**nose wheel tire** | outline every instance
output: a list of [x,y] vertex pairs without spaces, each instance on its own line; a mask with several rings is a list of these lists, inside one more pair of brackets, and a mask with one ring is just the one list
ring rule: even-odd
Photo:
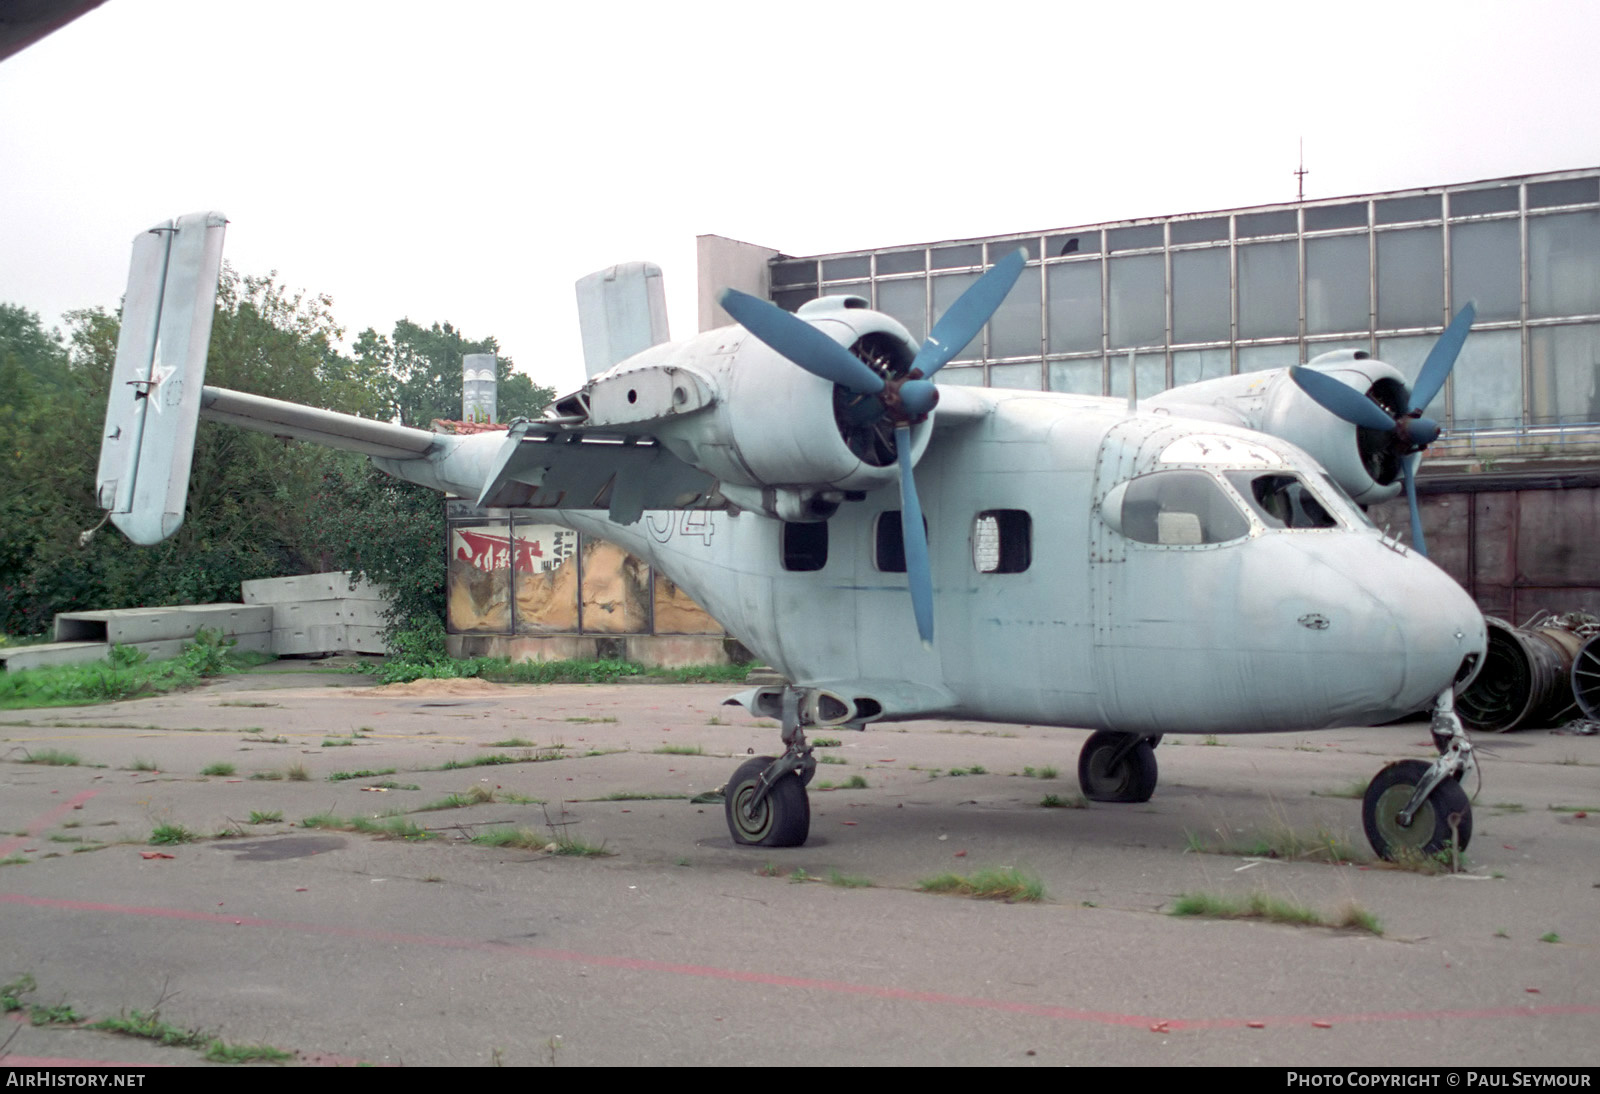
[[1472,835],[1471,805],[1466,792],[1454,778],[1445,778],[1416,812],[1409,827],[1401,826],[1398,817],[1427,773],[1430,765],[1418,760],[1405,760],[1386,766],[1370,783],[1363,800],[1363,825],[1371,846],[1378,855],[1390,862],[1410,857],[1427,858],[1449,849],[1452,841],[1452,817],[1455,821],[1454,834],[1457,850],[1465,850]]
[[759,792],[761,775],[775,761],[770,755],[751,758],[740,766],[729,781],[724,792],[725,816],[731,836],[736,844],[772,847],[787,847],[803,845],[809,833],[809,801],[804,780],[793,772],[780,776],[767,795],[751,811],[750,804]]
[[1087,740],[1080,753],[1078,767],[1079,784],[1084,796],[1091,800],[1106,802],[1137,803],[1149,801],[1158,782],[1158,770],[1153,746],[1149,740],[1141,738],[1130,749],[1126,748],[1129,735],[1099,730]]

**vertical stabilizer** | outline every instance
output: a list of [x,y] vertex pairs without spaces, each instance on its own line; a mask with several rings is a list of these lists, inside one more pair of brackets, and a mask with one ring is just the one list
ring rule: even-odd
[[105,424],[97,481],[97,498],[114,524],[136,543],[150,546],[170,536],[182,524],[220,269],[225,218],[220,212],[191,214],[157,226],[136,237]]
[[662,274],[658,265],[631,261],[585,276],[576,283],[581,334],[587,375],[592,377],[633,355],[669,339]]

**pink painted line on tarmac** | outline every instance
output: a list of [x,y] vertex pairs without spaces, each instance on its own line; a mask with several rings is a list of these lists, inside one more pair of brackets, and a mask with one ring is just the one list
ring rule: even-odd
[[173,1066],[166,1064],[140,1063],[106,1060],[23,1056],[22,1055],[0,1055],[0,1065],[16,1068],[21,1067],[90,1068],[90,1067],[140,1070],[152,1068]]
[[13,837],[0,843],[0,857],[5,857],[52,825],[61,817],[77,808],[82,804],[99,793],[98,789],[84,791],[62,802],[54,808],[29,822],[25,827],[27,835]]
[[0,904],[169,919],[226,926],[261,928],[396,944],[520,955],[534,960],[586,965],[869,997],[888,1000],[962,1007],[1053,1019],[1116,1026],[1142,1027],[1163,1026],[1169,1031],[1243,1028],[1255,1021],[1272,1027],[1385,1022],[1450,1021],[1600,1015],[1600,1004],[1566,1004],[1459,1009],[1307,1015],[1256,1015],[1246,1018],[1184,1019],[1088,1010],[1069,1007],[801,977],[726,968],[558,950],[446,936],[423,935],[349,926],[320,924],[229,915],[172,908],[121,905],[0,893]]

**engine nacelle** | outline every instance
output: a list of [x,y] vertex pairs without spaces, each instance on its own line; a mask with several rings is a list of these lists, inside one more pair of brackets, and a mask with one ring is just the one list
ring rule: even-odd
[[[686,367],[703,376],[718,395],[711,409],[663,423],[656,436],[675,455],[718,479],[728,500],[790,520],[825,519],[848,493],[875,490],[898,482],[892,423],[881,415],[851,413],[873,409],[846,390],[800,368],[737,326],[706,333],[674,350],[671,360],[650,363]],[[860,297],[829,297],[806,304],[797,313],[878,371],[900,373],[909,367],[916,350],[905,328],[888,316],[869,310]],[[919,459],[931,433],[931,418],[912,426],[913,459]]]

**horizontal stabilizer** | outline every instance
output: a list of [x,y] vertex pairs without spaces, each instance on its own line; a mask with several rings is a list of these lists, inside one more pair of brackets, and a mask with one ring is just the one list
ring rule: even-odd
[[218,421],[254,431],[306,441],[376,457],[404,460],[425,456],[436,445],[436,435],[429,431],[215,387],[205,387],[202,400],[202,415],[209,421]]
[[191,214],[155,227],[135,238],[97,476],[97,497],[102,508],[110,510],[110,518],[135,544],[152,545],[175,533],[183,518],[221,261],[225,217],[217,212]]

